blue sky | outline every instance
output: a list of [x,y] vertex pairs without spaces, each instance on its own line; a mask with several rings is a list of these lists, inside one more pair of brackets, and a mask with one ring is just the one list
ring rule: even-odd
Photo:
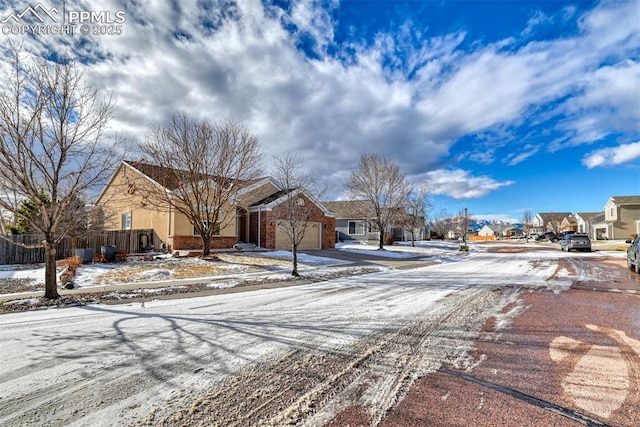
[[[93,85],[112,93],[117,102],[111,128],[132,139],[144,137],[147,126],[181,110],[219,120],[236,119],[259,137],[267,158],[293,152],[305,159],[309,171],[330,186],[326,199],[342,199],[344,182],[363,152],[375,152],[396,161],[413,184],[427,181],[433,193],[434,212],[444,209],[453,214],[465,207],[478,218],[519,219],[525,209],[534,213],[552,211],[599,212],[611,195],[640,195],[640,1],[303,1],[249,0],[124,2],[111,0],[93,6],[73,1],[65,2],[65,11],[123,12],[122,35],[28,36],[0,34],[0,43],[5,48],[10,40],[21,40],[34,55],[64,55],[86,64],[87,78]],[[20,12],[36,2],[1,1],[0,22],[11,13]],[[42,6],[62,9],[62,2],[42,0]]]

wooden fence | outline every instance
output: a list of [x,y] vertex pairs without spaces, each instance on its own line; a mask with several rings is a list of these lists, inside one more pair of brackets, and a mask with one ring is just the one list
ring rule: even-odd
[[[161,241],[152,229],[143,230],[125,230],[107,231],[73,238],[65,237],[57,246],[57,259],[63,259],[75,255],[75,249],[92,249],[93,254],[100,254],[102,246],[115,246],[118,251],[126,251],[130,253],[139,253],[153,250],[160,250]],[[19,245],[0,238],[0,264],[22,264],[41,263],[45,261],[44,248],[26,248],[18,244],[34,245],[42,241],[42,235],[15,235],[6,237]]]

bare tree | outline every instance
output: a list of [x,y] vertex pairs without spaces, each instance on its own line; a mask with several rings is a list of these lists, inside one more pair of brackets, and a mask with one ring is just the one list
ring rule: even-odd
[[452,216],[444,209],[442,209],[432,217],[430,224],[433,232],[440,236],[442,239],[446,238],[449,232],[453,230],[452,221]]
[[522,222],[524,229],[526,241],[528,242],[530,236],[530,232],[533,226],[533,216],[530,210],[525,210],[522,215],[521,219],[519,220]]
[[459,211],[453,219],[453,223],[454,229],[457,235],[461,237],[466,245],[467,241],[467,237],[469,226],[473,219],[472,215],[468,211],[466,208]]
[[[83,73],[74,63],[55,63],[44,60],[27,62],[18,49],[13,49],[11,73],[3,77],[0,92],[0,180],[3,184],[0,197],[0,208],[27,222],[31,230],[44,236],[41,244],[45,250],[45,298],[58,298],[56,278],[56,244],[77,225],[73,218],[80,198],[103,185],[119,160],[116,143],[105,140],[104,131],[111,117],[112,99],[99,99],[97,90],[86,85]],[[26,215],[20,212],[19,205],[25,199],[35,202],[38,215]]]
[[423,229],[426,225],[427,213],[429,209],[429,190],[427,185],[423,183],[412,190],[407,196],[405,203],[405,211],[400,220],[401,226],[411,235],[411,245],[415,247],[415,238],[416,230]]
[[347,193],[350,198],[363,201],[361,212],[355,213],[380,231],[379,250],[384,250],[384,235],[386,227],[396,221],[404,209],[406,198],[410,191],[409,185],[397,164],[378,155],[365,153],[361,155],[358,168],[352,172],[346,184]]
[[147,194],[145,203],[152,203],[159,207],[170,207],[190,219],[197,234],[201,237],[204,257],[210,253],[211,240],[220,233],[222,228],[236,217],[236,207],[242,204],[238,191],[248,182],[259,177],[262,165],[262,155],[260,151],[258,138],[240,125],[231,121],[220,123],[213,122],[205,118],[194,118],[185,113],[176,113],[166,122],[150,127],[145,141],[140,144],[142,151],[155,165],[164,168],[164,181],[161,186],[150,184],[144,189]]
[[[301,168],[302,160],[293,155],[289,154],[275,160],[275,169],[273,178],[283,191],[284,200],[278,207],[276,211],[277,218],[277,226],[287,237],[291,244],[292,256],[292,276],[299,276],[298,269],[298,248],[304,237],[309,224],[317,210],[315,200],[320,199],[324,191],[313,177],[304,173]],[[312,196],[313,200],[307,198]]]

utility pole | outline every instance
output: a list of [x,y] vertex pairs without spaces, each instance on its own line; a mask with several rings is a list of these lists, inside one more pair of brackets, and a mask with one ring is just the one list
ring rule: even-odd
[[463,241],[465,246],[467,245],[467,241],[468,223],[468,209],[466,208],[464,208],[464,230]]

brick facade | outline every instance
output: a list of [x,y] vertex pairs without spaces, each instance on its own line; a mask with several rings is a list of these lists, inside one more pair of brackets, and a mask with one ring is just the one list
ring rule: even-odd
[[[198,236],[170,236],[168,243],[168,249],[171,251],[175,250],[198,249],[202,249],[202,239]],[[237,236],[214,236],[211,240],[211,249],[228,249],[233,247],[238,241]]]
[[[309,222],[318,222],[322,224],[322,249],[326,249],[335,248],[335,218],[331,217],[325,215],[323,210],[307,198],[302,196],[305,200],[312,208],[311,216]],[[277,221],[280,213],[277,206],[271,211],[262,211],[260,214],[260,245],[265,248],[275,249],[276,245],[276,239]],[[252,243],[257,244],[257,240],[252,232],[257,230],[258,214],[252,212],[251,217]]]

